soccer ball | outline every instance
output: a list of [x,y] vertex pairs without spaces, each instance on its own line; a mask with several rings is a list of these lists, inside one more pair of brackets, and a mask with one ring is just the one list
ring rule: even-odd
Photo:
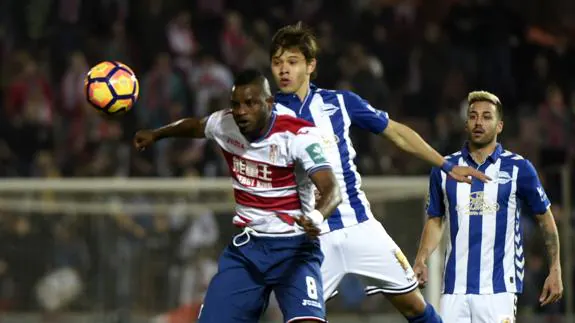
[[89,103],[99,112],[108,115],[119,115],[129,111],[137,100],[139,93],[139,84],[134,72],[126,65],[119,62],[109,61],[104,61],[94,66],[86,75],[84,82],[86,97]]

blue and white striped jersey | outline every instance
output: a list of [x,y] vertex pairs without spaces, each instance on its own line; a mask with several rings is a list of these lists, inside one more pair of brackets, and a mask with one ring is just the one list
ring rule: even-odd
[[388,114],[372,107],[367,102],[353,92],[320,89],[311,84],[310,90],[303,102],[294,94],[287,94],[279,93],[275,95],[275,108],[278,113],[298,117],[313,123],[324,132],[324,153],[330,162],[342,191],[343,201],[331,217],[322,226],[323,233],[355,225],[373,217],[369,203],[361,187],[361,179],[354,162],[356,155],[349,135],[351,124],[377,134],[381,133],[388,126]]
[[445,216],[449,235],[449,240],[446,253],[443,288],[444,294],[489,294],[506,292],[521,293],[523,288],[524,257],[520,217],[522,210],[534,215],[545,213],[550,204],[533,165],[521,156],[505,150],[499,145],[483,164],[478,165],[473,161],[467,147],[446,158],[457,165],[475,167],[493,179],[485,184],[475,178],[471,185],[457,182],[436,167],[431,171],[427,213],[430,217]]

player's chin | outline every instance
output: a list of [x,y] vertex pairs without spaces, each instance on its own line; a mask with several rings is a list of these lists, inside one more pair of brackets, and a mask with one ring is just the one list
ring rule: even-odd
[[251,129],[250,124],[248,123],[237,123],[238,128],[240,131],[240,133],[245,134],[243,135],[250,133]]
[[278,87],[280,92],[284,93],[285,94],[290,94],[295,92],[295,90],[293,86],[288,86],[290,85],[284,86],[279,85]]
[[484,135],[480,135],[482,136],[472,136],[470,140],[474,145],[481,147],[486,145],[490,143],[491,140],[487,137]]

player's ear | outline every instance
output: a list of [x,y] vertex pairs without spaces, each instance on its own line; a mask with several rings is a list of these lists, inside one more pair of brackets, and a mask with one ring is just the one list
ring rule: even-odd
[[273,108],[274,101],[274,97],[272,96],[270,96],[265,99],[266,104],[270,109]]
[[317,60],[314,58],[315,59],[311,59],[307,64],[307,74],[311,75],[312,74],[315,72],[317,64]]
[[497,134],[500,134],[502,132],[504,125],[504,123],[501,119],[500,122],[499,120],[496,128],[497,132]]

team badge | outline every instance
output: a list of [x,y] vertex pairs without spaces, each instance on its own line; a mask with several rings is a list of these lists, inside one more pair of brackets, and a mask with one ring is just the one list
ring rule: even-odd
[[278,147],[276,144],[272,144],[270,147],[269,155],[269,159],[272,164],[275,163],[276,163],[278,155]]

